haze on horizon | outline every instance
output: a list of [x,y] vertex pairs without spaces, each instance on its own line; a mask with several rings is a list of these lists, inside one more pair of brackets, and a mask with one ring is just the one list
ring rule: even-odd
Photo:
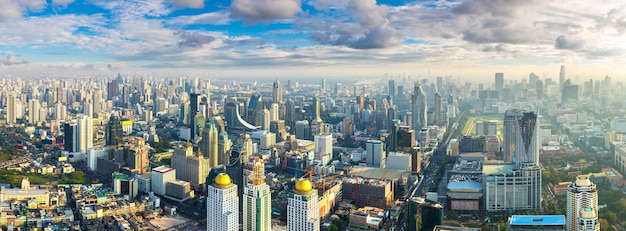
[[532,72],[543,77],[557,77],[560,65],[566,65],[568,77],[581,79],[611,77],[621,80],[626,74],[623,64],[626,59],[626,4],[622,1],[608,0],[598,4],[592,1],[474,0],[447,1],[373,0],[234,0],[230,1],[174,0],[81,1],[67,0],[0,0],[0,76],[48,77],[86,75],[112,75],[116,74],[165,76],[185,74],[222,78],[236,77],[279,78],[375,78],[404,75],[419,77],[449,76],[476,79],[493,79],[493,72],[504,72],[507,79],[521,79]]

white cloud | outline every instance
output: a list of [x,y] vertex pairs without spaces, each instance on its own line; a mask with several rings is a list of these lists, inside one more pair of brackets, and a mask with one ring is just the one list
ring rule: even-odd
[[172,0],[175,6],[181,8],[203,8],[204,6],[204,0]]
[[301,0],[233,0],[230,7],[231,12],[230,17],[238,19],[242,19],[247,22],[245,23],[252,24],[259,22],[264,22],[281,19],[289,19],[294,17],[298,13],[302,11],[301,6]]
[[65,8],[66,7],[74,2],[74,0],[52,0],[52,4],[53,6],[57,6]]
[[0,58],[0,65],[11,65],[22,64],[26,64],[29,62],[25,60],[16,55],[12,52],[7,52],[7,55],[5,59]]
[[21,18],[24,12],[24,8],[22,7],[18,1],[12,0],[0,0],[0,22],[16,20]]
[[47,5],[46,0],[19,0],[22,5],[27,8],[31,11],[37,12],[41,11],[46,8]]

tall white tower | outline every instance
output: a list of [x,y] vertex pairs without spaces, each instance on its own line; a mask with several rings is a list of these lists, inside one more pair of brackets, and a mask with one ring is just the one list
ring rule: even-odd
[[88,149],[93,147],[93,121],[91,117],[89,116],[83,115],[77,119],[78,131],[78,136],[76,136],[78,140],[77,139],[79,146],[79,151],[84,153],[88,153],[87,152]]
[[318,158],[322,163],[322,165],[325,165],[331,160],[332,156],[332,134],[328,133],[323,134],[315,135],[314,140],[314,151]]
[[296,180],[295,190],[290,195],[288,199],[287,212],[287,225],[288,231],[320,231],[320,208],[317,190],[314,190],[310,181],[303,179]]
[[243,231],[258,231],[271,230],[271,194],[269,186],[265,183],[264,166],[263,162],[262,162],[257,159],[254,164],[252,172],[246,185],[244,190],[243,215]]
[[566,230],[571,231],[600,231],[600,225],[598,219],[598,198],[596,185],[589,180],[588,176],[580,175],[573,184],[570,185],[568,189],[567,196]]
[[35,124],[35,125],[39,122],[40,116],[39,114],[40,110],[40,105],[39,100],[35,99],[31,99],[28,104],[28,114],[29,112],[28,120],[29,124]]
[[12,125],[16,123],[16,117],[17,119],[16,112],[16,99],[17,101],[15,94],[11,92],[11,93],[8,94],[6,110],[7,112],[7,124]]
[[221,173],[214,179],[214,184],[207,187],[207,194],[206,198],[207,202],[207,231],[239,231],[239,200],[237,188],[237,185],[233,184],[228,174]]

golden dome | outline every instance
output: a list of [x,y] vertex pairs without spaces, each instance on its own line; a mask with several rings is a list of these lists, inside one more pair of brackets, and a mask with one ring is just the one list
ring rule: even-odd
[[306,192],[312,190],[312,185],[310,181],[305,179],[299,179],[296,181],[295,188],[295,189],[299,191]]
[[231,180],[231,179],[228,174],[224,173],[221,173],[217,175],[214,181],[216,185],[230,185],[232,183]]

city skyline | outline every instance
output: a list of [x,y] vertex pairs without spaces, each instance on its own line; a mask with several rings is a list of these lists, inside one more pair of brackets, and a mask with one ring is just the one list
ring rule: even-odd
[[418,78],[441,76],[488,79],[496,72],[505,72],[505,79],[520,79],[531,72],[556,79],[560,65],[568,66],[568,77],[597,78],[607,75],[618,78],[625,74],[620,61],[624,59],[626,6],[620,1],[605,1],[602,5],[591,2],[541,1],[497,1],[493,0],[433,1],[346,0],[342,1],[312,0],[239,0],[210,2],[199,0],[121,1],[79,1],[67,0],[33,1],[2,0],[3,9],[0,13],[0,68],[5,76],[46,77],[100,75],[112,75],[120,72],[132,75],[173,75],[184,74],[223,78],[252,76],[262,78],[308,77],[379,78],[386,74],[390,76],[409,75]]

